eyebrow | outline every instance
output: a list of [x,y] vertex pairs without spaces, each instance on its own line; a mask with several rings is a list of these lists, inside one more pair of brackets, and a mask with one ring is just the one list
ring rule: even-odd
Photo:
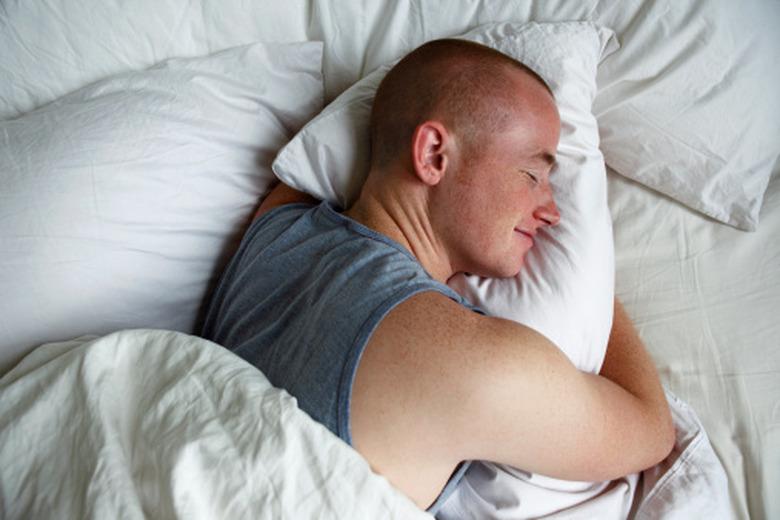
[[533,156],[533,159],[540,159],[546,163],[552,168],[553,168],[557,165],[557,161],[554,155],[547,152],[539,152]]

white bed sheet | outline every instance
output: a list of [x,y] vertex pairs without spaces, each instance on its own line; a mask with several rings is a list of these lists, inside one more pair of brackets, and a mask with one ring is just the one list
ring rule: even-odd
[[609,174],[609,201],[614,223],[616,258],[616,293],[623,301],[657,365],[663,383],[696,410],[728,475],[734,518],[745,519],[780,518],[780,388],[780,187],[780,165],[776,165],[764,202],[758,231],[747,233],[713,221],[657,193],[615,174]]
[[597,482],[564,481],[530,473],[507,466],[478,462],[472,464],[461,482],[436,516],[438,520],[478,519],[483,520],[521,520],[541,518],[556,520],[595,518],[601,519],[664,520],[688,520],[692,518],[706,518],[710,520],[728,520],[732,518],[727,479],[723,466],[714,452],[704,429],[694,410],[677,397],[666,391],[676,430],[676,441],[671,453],[660,463],[639,473],[631,474],[611,481]]
[[[610,205],[614,221],[618,294],[633,317],[660,370],[663,382],[697,411],[728,474],[734,518],[780,518],[780,398],[780,238],[780,169],[777,165],[765,197],[758,231],[747,234],[711,220],[620,176],[610,175]],[[328,100],[381,63],[394,59],[422,40],[459,32],[490,21],[550,21],[590,19],[614,28],[619,36],[641,16],[641,2],[602,2],[594,0],[579,2],[464,2],[445,10],[409,0],[398,2],[392,10],[381,2],[244,2],[240,0],[205,1],[184,4],[152,1],[112,6],[110,10],[71,0],[49,0],[45,2],[5,1],[1,7],[18,24],[0,27],[0,64],[14,63],[31,74],[26,78],[15,78],[8,97],[0,97],[0,118],[11,117],[113,73],[146,67],[171,56],[195,56],[258,40],[275,41],[325,40],[324,71]],[[8,42],[25,42],[21,48]]]

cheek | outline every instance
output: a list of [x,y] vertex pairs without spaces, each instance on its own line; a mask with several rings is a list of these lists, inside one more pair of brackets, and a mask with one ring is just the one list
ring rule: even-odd
[[532,214],[536,205],[537,195],[532,188],[525,186],[518,190],[513,195],[514,203],[514,207],[517,214],[525,218]]

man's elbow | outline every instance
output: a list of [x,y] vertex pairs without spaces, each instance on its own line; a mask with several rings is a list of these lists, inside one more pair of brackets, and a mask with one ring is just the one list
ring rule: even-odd
[[667,418],[669,419],[665,421],[664,434],[664,442],[662,452],[663,456],[662,456],[661,460],[665,459],[673,450],[676,442],[676,429],[670,413],[668,413]]
[[654,445],[656,446],[652,460],[648,467],[654,466],[667,458],[672,451],[676,441],[676,430],[674,424],[668,405],[665,406],[658,419],[656,430],[654,437]]

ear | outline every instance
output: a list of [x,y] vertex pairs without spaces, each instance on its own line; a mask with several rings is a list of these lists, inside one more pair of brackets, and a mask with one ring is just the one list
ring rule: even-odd
[[436,185],[443,177],[449,164],[449,156],[451,145],[451,136],[443,125],[436,121],[427,121],[417,126],[412,139],[412,163],[415,174],[424,183],[430,186]]

